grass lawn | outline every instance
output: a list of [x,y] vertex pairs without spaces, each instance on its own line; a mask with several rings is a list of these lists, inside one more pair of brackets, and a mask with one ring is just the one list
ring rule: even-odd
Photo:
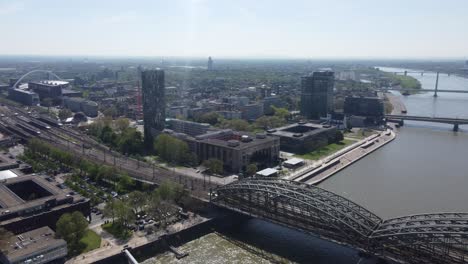
[[338,143],[333,143],[305,154],[301,155],[296,155],[296,156],[304,159],[317,160],[324,157],[332,154],[356,142],[355,140],[344,139],[344,140]]
[[86,252],[93,250],[100,247],[101,241],[101,237],[98,235],[93,231],[88,229],[85,233],[83,237],[80,241],[81,242],[85,244],[86,244],[86,248],[83,251],[83,253]]

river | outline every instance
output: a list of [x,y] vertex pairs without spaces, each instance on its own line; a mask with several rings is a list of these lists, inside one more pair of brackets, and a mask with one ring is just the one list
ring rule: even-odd
[[[457,211],[468,212],[468,193],[465,188],[468,184],[468,172],[466,163],[468,154],[468,126],[461,126],[459,132],[453,132],[451,126],[442,124],[405,122],[405,126],[398,129],[396,139],[382,148],[367,156],[323,182],[319,186],[346,197],[360,204],[385,219],[410,214]],[[193,255],[185,260],[176,261],[172,253],[166,253],[144,263],[286,263],[290,262],[307,263],[335,263],[339,264],[352,263],[377,263],[372,259],[359,259],[355,250],[315,238],[309,235],[260,220],[254,219],[244,223],[230,234],[231,238],[265,249],[270,255],[258,259],[258,252],[254,253],[227,241],[214,233],[183,245],[182,249]],[[406,105],[408,114],[413,115],[468,118],[468,94],[439,93],[439,97],[434,98],[431,93],[422,93],[405,97],[399,94]],[[468,79],[453,76],[439,75],[439,89],[468,89]],[[420,81],[424,89],[433,89],[435,84],[435,73],[421,75],[416,74],[412,75]],[[406,69],[379,68],[388,71],[403,71]],[[289,260],[282,259],[278,261],[278,255]]]

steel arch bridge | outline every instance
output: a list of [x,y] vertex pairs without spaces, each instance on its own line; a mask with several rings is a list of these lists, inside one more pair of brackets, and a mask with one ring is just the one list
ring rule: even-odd
[[47,70],[33,70],[31,71],[30,71],[25,74],[18,79],[13,86],[13,88],[17,88],[15,87],[26,77],[33,73],[40,72],[51,74],[59,80],[63,80],[60,77],[51,71]]
[[468,263],[468,213],[443,213],[414,215],[384,220],[361,206],[343,197],[318,187],[287,180],[258,178],[241,180],[218,188],[212,192],[210,199],[212,203],[225,208],[269,221],[315,234],[325,239],[350,246],[374,255],[385,258],[407,263]]

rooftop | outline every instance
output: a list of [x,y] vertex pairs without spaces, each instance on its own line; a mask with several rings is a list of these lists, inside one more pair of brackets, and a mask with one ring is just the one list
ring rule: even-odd
[[263,170],[257,172],[256,175],[264,177],[269,177],[278,173],[278,170],[271,168],[267,168]]
[[43,81],[29,82],[31,83],[45,85],[50,86],[54,86],[65,85],[69,84],[69,82],[60,80],[41,80]]
[[36,229],[17,235],[11,236],[9,240],[2,246],[1,251],[3,252],[7,252],[8,259],[12,262],[16,261],[21,260],[30,256],[32,257],[45,251],[51,249],[56,248],[62,246],[66,246],[65,240],[61,239],[56,239],[54,236],[55,234],[53,230],[46,226]]
[[0,225],[15,221],[19,218],[28,217],[32,214],[45,210],[53,210],[62,208],[71,204],[77,203],[86,200],[78,194],[69,195],[70,189],[62,188],[52,178],[38,175],[26,175],[18,177],[4,179],[0,184]]
[[301,138],[305,136],[310,136],[316,134],[318,134],[326,130],[332,129],[333,127],[326,125],[317,124],[311,123],[294,123],[296,124],[292,124],[277,128],[268,131],[268,134],[283,137]]
[[244,132],[233,131],[229,129],[223,130],[214,132],[210,132],[196,137],[196,140],[219,146],[226,147],[234,149],[242,149],[270,142],[279,139],[267,135],[262,133],[258,133],[254,135]]

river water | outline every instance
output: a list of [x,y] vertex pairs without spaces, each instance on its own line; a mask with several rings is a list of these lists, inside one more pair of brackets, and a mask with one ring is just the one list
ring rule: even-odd
[[[468,126],[460,126],[460,132],[453,132],[450,125],[416,122],[405,122],[405,125],[397,130],[397,139],[321,183],[320,187],[330,190],[360,204],[385,219],[410,214],[457,211],[468,212],[468,193],[466,189],[468,182],[467,158],[468,154]],[[248,250],[215,234],[211,234],[183,245],[181,249],[192,254],[184,260],[177,261],[171,253],[166,253],[144,263],[319,263],[335,263],[339,264],[352,263],[377,263],[372,259],[359,259],[355,250],[315,238],[309,235],[260,220],[254,219],[244,223],[235,230],[229,236],[236,241],[254,245],[257,250]],[[409,115],[468,118],[468,94],[439,93],[439,97],[434,98],[431,93],[423,93],[405,97],[398,94],[405,103]],[[468,90],[468,79],[453,76],[439,75],[439,89]],[[419,80],[425,89],[433,89],[435,85],[435,73],[421,75],[415,74],[411,75]],[[386,71],[403,71],[405,69],[379,68]]]
[[[468,150],[468,130],[466,126],[461,126],[459,132],[451,132],[452,126],[443,124],[415,122],[408,122],[397,131],[397,137],[394,141],[323,182],[320,187],[327,189],[342,195],[364,206],[383,218],[397,217],[403,215],[422,213],[457,211],[468,212],[468,193],[466,189],[468,182],[467,158]],[[432,93],[422,93],[409,96],[400,96],[406,106],[409,115],[468,118],[468,94],[446,93],[439,93],[438,97],[434,98]],[[441,75],[439,77],[439,89],[462,90],[468,90],[468,79],[455,76]],[[435,85],[436,73],[429,74],[425,73],[423,77],[418,74],[409,74],[420,81],[424,89],[434,89]],[[406,69],[384,68],[379,69],[387,71],[402,71]]]

